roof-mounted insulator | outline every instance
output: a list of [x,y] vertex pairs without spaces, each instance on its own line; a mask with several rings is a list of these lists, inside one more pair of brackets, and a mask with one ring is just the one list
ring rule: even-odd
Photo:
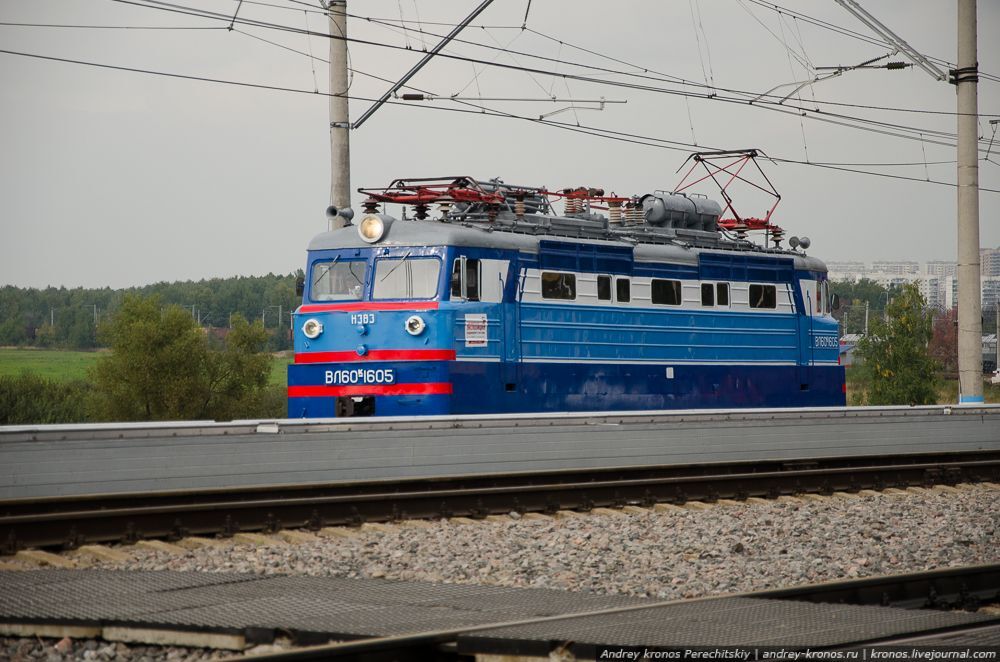
[[644,211],[641,204],[638,199],[634,199],[630,202],[626,203],[625,216],[626,223],[629,225],[638,225],[644,223]]
[[622,224],[622,201],[618,200],[612,200],[608,202],[609,220],[611,224],[618,225]]
[[440,201],[438,208],[442,219],[447,218],[450,212],[453,205],[453,201],[446,199]]
[[779,248],[785,234],[783,229],[777,226],[773,226],[770,232],[773,243],[775,247]]
[[518,191],[515,195],[515,203],[514,208],[515,216],[520,219],[523,219],[526,210],[525,203],[524,199],[525,195],[523,191]]

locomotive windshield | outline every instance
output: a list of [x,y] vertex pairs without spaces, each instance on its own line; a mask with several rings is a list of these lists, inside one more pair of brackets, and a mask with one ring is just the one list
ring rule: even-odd
[[441,261],[434,258],[414,258],[407,255],[400,258],[386,258],[377,260],[375,267],[373,299],[433,299],[437,294]]
[[326,301],[333,300],[359,300],[363,298],[365,284],[366,260],[342,260],[335,258],[334,260],[314,263],[312,271],[311,299],[316,300]]

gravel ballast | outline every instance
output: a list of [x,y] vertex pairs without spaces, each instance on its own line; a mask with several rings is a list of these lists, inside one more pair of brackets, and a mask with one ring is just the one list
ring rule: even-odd
[[779,501],[715,507],[707,511],[692,510],[588,515],[561,519],[529,519],[513,514],[510,519],[461,524],[442,520],[422,526],[392,526],[358,530],[350,537],[325,537],[313,542],[256,546],[243,544],[196,549],[179,556],[137,548],[128,562],[103,563],[96,567],[129,570],[177,570],[376,578],[548,588],[672,599],[780,587],[830,580],[999,561],[1000,492],[980,485],[957,491],[875,495],[793,503]]
[[0,659],[16,662],[31,662],[39,660],[46,662],[79,661],[92,661],[101,662],[115,660],[133,660],[145,662],[196,662],[221,659],[232,656],[233,652],[180,647],[147,646],[90,639],[80,639],[4,638],[0,637]]

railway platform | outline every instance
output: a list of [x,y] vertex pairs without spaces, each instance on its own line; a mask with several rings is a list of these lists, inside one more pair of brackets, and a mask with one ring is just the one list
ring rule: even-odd
[[570,413],[306,420],[21,426],[0,427],[0,500],[280,485],[297,485],[605,468],[650,467],[709,463],[1000,450],[1000,404],[958,407],[946,406]]
[[[929,645],[992,645],[1000,625],[999,614],[816,602],[818,596],[785,591],[668,602],[622,596],[597,595],[545,589],[409,582],[392,580],[157,571],[41,570],[0,573],[0,633],[10,636],[102,637],[106,640],[223,648],[236,651],[283,637],[302,645],[318,644],[316,660],[343,653],[410,651],[399,659],[458,658],[487,660],[508,657],[548,659],[558,649],[578,659],[602,659],[608,651],[713,647],[839,648],[907,641]],[[929,577],[910,579],[894,590],[859,579],[842,591],[885,590],[886,596],[935,582]],[[992,566],[987,573],[995,580],[998,569]]]

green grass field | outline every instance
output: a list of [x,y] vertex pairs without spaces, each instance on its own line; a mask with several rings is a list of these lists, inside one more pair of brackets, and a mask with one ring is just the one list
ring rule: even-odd
[[[71,351],[11,348],[0,348],[0,375],[17,375],[27,371],[45,378],[63,381],[86,378],[88,369],[95,364],[102,352]],[[291,356],[271,355],[272,365],[269,384],[282,386],[286,384],[286,367],[292,360]]]
[[272,355],[272,367],[269,382],[270,385],[275,385],[284,387],[287,383],[287,366],[292,362],[293,358],[290,351],[287,356],[277,355]]
[[99,352],[73,351],[8,348],[1,348],[0,353],[0,375],[17,375],[25,372],[32,373],[45,378],[66,381],[85,378],[89,368],[95,364],[100,354]]

